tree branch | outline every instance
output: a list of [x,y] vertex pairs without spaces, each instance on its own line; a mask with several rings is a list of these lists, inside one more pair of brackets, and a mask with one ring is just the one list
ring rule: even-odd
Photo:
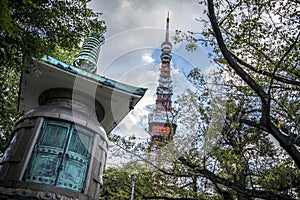
[[[262,75],[265,75],[271,77],[272,75],[271,73],[264,70],[257,69],[240,59],[239,57],[235,55],[231,52],[230,52],[234,59],[240,64],[253,71]],[[300,86],[300,82],[295,80],[287,79],[277,75],[275,75],[273,76],[275,80],[285,83],[295,85]]]
[[270,81],[268,93],[269,97],[269,102],[270,100],[270,95],[272,88],[273,83],[275,78],[275,75],[281,64],[285,59],[291,51],[294,48],[298,41],[299,35],[300,37],[300,32],[299,32],[294,42],[290,45],[289,49],[288,49],[279,61],[275,67],[271,76],[271,80]]
[[266,104],[268,100],[268,96],[261,87],[261,86],[256,83],[237,63],[236,61],[231,55],[224,42],[222,34],[218,25],[218,23],[216,17],[214,13],[214,5],[213,0],[208,0],[208,3],[209,17],[214,33],[221,51],[224,57],[228,63],[244,81],[254,90]]
[[268,130],[258,122],[253,121],[242,118],[238,120],[240,121],[239,122],[250,126],[253,127],[257,128],[263,131],[268,132]]
[[143,196],[144,199],[156,199],[171,200],[197,200],[194,198],[176,198],[164,196]]
[[260,198],[273,200],[277,199],[286,200],[293,200],[295,199],[287,195],[281,194],[277,194],[271,191],[262,191],[251,189],[246,188],[240,184],[235,183],[216,175],[212,172],[206,169],[200,169],[197,165],[192,163],[188,161],[183,157],[180,157],[179,160],[184,164],[192,169],[196,173],[200,173],[198,174],[207,178],[214,183],[222,184],[223,185],[234,190],[239,193],[247,196],[250,197]]
[[216,18],[214,8],[214,4],[213,0],[207,0],[208,4],[209,17],[214,33],[216,39],[219,47],[225,59],[229,65],[252,89],[256,94],[260,97],[262,105],[262,109],[261,124],[267,128],[269,133],[271,133],[274,137],[280,144],[283,149],[290,155],[295,162],[299,169],[300,167],[300,154],[296,147],[288,140],[285,137],[278,128],[274,125],[270,119],[270,100],[269,96],[257,82],[249,76],[249,74],[243,70],[232,56],[230,52],[225,45],[223,37]]

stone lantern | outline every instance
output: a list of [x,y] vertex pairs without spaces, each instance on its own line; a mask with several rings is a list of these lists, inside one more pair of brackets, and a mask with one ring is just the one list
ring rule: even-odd
[[99,53],[103,38],[102,34],[93,33],[86,38],[83,48],[72,66],[54,58],[46,56],[36,62],[33,69],[22,74],[19,98],[19,110],[25,113],[16,124],[10,144],[1,159],[0,168],[0,199],[78,199],[82,200],[89,199],[98,199],[99,190],[102,184],[102,177],[106,164],[108,144],[107,135],[128,113],[144,95],[147,89],[131,86],[94,74]]

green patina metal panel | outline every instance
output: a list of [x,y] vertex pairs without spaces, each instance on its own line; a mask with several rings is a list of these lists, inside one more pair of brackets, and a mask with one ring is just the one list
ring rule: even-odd
[[72,124],[58,121],[46,120],[41,131],[39,138],[36,144],[24,178],[25,181],[52,185],[77,191],[82,191],[90,159],[90,152],[93,138],[93,134],[81,127],[76,126]]
[[57,184],[58,187],[68,188],[74,190],[81,191],[83,187],[85,179],[87,169],[90,159],[90,151],[92,143],[92,135],[88,132],[80,127],[76,127],[76,130],[73,126],[69,140],[68,145],[65,152],[64,157],[62,164],[62,170],[59,174]]

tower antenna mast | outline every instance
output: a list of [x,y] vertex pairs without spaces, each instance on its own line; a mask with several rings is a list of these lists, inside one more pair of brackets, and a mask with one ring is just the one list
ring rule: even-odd
[[168,10],[167,19],[166,28],[166,32],[165,41],[169,41],[169,12]]

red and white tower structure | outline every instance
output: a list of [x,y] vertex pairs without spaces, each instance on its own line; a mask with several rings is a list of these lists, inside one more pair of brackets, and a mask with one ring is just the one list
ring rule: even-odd
[[150,138],[149,151],[157,155],[155,157],[159,156],[160,152],[160,148],[168,143],[173,140],[177,125],[176,124],[176,120],[172,113],[172,102],[173,88],[171,76],[171,68],[170,63],[172,58],[171,53],[172,49],[172,45],[169,40],[169,12],[166,23],[166,30],[165,41],[161,45],[161,56],[160,54],[161,62],[160,73],[158,82],[159,82],[156,92],[157,97],[154,110],[149,114],[148,119]]

